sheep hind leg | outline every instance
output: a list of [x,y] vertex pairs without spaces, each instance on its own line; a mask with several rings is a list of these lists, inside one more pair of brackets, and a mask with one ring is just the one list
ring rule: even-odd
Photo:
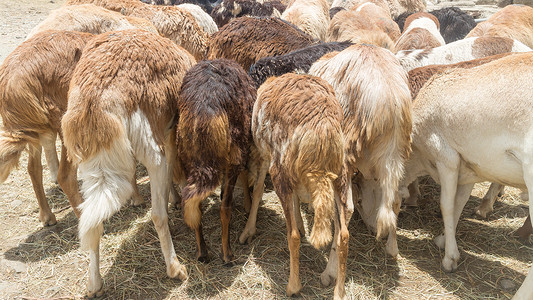
[[295,215],[296,225],[300,234],[301,237],[305,237],[305,230],[301,213],[300,197],[294,193],[293,194],[293,202]]
[[61,154],[61,158],[59,166],[58,177],[58,182],[63,191],[67,197],[70,204],[75,214],[79,219],[81,213],[78,207],[82,202],[82,198],[79,187],[77,179],[77,168],[69,161],[66,148],[62,146]]
[[44,149],[46,159],[48,167],[50,172],[50,176],[53,182],[58,183],[58,178],[59,162],[55,144],[57,135],[55,132],[51,134],[44,136],[40,136],[40,141]]
[[243,191],[243,204],[245,212],[249,214],[250,212],[251,207],[252,203],[249,186],[248,185],[249,178],[248,176],[248,172],[245,168],[245,170],[243,170],[239,176],[238,181],[241,183]]
[[134,175],[132,179],[133,194],[132,197],[131,202],[133,206],[139,206],[143,204],[144,203],[144,199],[141,196],[139,192],[136,177],[136,175]]
[[41,146],[31,145],[29,147],[28,174],[29,173],[32,183],[33,188],[39,205],[39,218],[44,226],[48,226],[55,225],[57,222],[55,216],[52,212],[49,206],[45,193],[43,185],[42,175],[41,150]]
[[[156,165],[147,160],[143,162],[147,168],[150,179],[150,183],[152,203],[152,220],[159,238],[161,247],[166,265],[167,275],[171,278],[177,278],[181,280],[187,279],[187,272],[185,267],[178,261],[174,248],[170,233],[168,222],[168,206],[169,192],[172,172],[172,168],[167,165],[167,160],[162,153],[157,153],[161,158],[160,163]],[[165,150],[170,147],[168,145]]]
[[417,207],[418,205],[418,201],[420,197],[419,182],[418,178],[410,184],[408,186],[409,193],[409,197],[404,201],[405,206],[410,207]]
[[239,238],[239,243],[241,244],[250,243],[252,238],[256,232],[256,223],[259,204],[263,194],[264,190],[264,183],[267,171],[268,171],[268,163],[263,163],[258,171],[259,174],[257,175],[252,194],[252,204],[249,216],[246,225]]
[[491,183],[489,189],[485,195],[482,200],[482,202],[477,208],[476,206],[475,214],[479,216],[484,219],[488,217],[486,216],[493,211],[493,206],[497,199],[499,195],[503,193],[504,187],[505,186],[497,183]]
[[[514,300],[518,300],[533,299],[533,265],[529,270],[527,276],[518,290],[515,294],[513,298]],[[524,163],[523,170],[525,183],[528,190],[529,201],[529,212],[528,216],[529,220],[533,214],[533,166],[526,163]]]
[[294,208],[292,192],[286,193],[282,193],[285,189],[282,188],[282,182],[287,180],[278,174],[271,172],[271,176],[275,191],[278,196],[282,206],[286,220],[288,245],[290,253],[290,269],[289,280],[286,289],[287,296],[292,296],[297,295],[301,291],[302,287],[299,275],[299,258],[300,236],[296,223],[296,218]]
[[329,286],[333,281],[337,280],[334,295],[334,299],[342,299],[346,297],[344,285],[346,270],[346,261],[348,250],[348,246],[349,232],[347,228],[354,210],[353,195],[351,180],[351,176],[344,174],[344,178],[339,177],[335,182],[335,201],[337,209],[337,213],[334,220],[335,230],[334,237],[327,265],[321,276],[321,283],[325,286]]
[[87,233],[85,237],[87,242],[86,244],[89,250],[89,256],[90,260],[89,265],[89,277],[87,287],[87,297],[90,298],[100,297],[104,294],[103,285],[103,281],[101,275],[99,271],[99,247],[100,237],[103,231],[103,225],[99,224],[98,226],[90,229]]
[[230,244],[229,233],[229,226],[231,218],[231,214],[233,193],[234,187],[240,172],[239,172],[237,168],[232,168],[226,172],[223,188],[224,192],[224,197],[223,197],[220,209],[220,213],[222,229],[222,249],[221,258],[226,264],[230,264],[234,259]]
[[196,255],[196,259],[201,262],[203,263],[207,263],[209,261],[208,256],[207,248],[203,234],[203,228],[201,224],[196,228],[195,229],[195,236],[197,244]]

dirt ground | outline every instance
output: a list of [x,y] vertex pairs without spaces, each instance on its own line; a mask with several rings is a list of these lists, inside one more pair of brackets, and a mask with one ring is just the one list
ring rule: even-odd
[[[443,231],[438,201],[439,187],[428,178],[421,181],[422,202],[419,208],[401,210],[398,226],[399,259],[386,258],[383,241],[376,241],[355,213],[349,228],[351,233],[346,286],[349,299],[509,299],[521,284],[531,264],[533,251],[530,244],[519,241],[511,235],[523,222],[527,213],[527,205],[521,201],[518,190],[509,188],[486,221],[472,215],[489,184],[478,184],[458,224],[457,239],[461,254],[458,270],[454,274],[441,271],[440,263],[444,253],[435,246],[431,239]],[[232,220],[231,235],[232,247],[237,260],[234,266],[224,266],[219,258],[220,240],[219,202],[216,197],[210,197],[203,205],[203,225],[211,259],[209,263],[199,263],[194,258],[194,233],[184,225],[180,210],[169,209],[170,223],[174,244],[179,260],[187,266],[190,278],[184,282],[167,278],[158,239],[150,218],[150,204],[139,207],[125,207],[104,225],[105,232],[101,242],[101,270],[105,283],[106,299],[284,299],[289,270],[289,253],[286,240],[285,222],[274,191],[267,191],[259,211],[257,235],[249,245],[238,245],[238,237],[246,221],[241,197],[237,194]],[[26,169],[27,155],[23,155],[20,165],[0,187],[0,237],[0,299],[83,299],[88,272],[88,255],[80,250],[77,235],[77,221],[58,185],[52,183],[45,167],[44,180],[47,196],[58,221],[57,225],[43,228],[38,219],[38,207]],[[0,63],[24,39],[27,33],[53,9],[61,5],[61,0],[0,0]],[[300,274],[303,286],[301,299],[332,298],[333,287],[320,287],[319,276],[327,262],[327,249],[315,250],[303,237],[300,258]],[[149,200],[149,180],[142,168],[138,168],[138,182],[142,196]],[[312,215],[303,205],[304,221],[308,235]],[[495,11],[495,6],[489,6],[482,15]]]

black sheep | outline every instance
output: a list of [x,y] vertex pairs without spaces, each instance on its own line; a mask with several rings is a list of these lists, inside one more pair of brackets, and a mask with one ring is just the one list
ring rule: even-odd
[[249,74],[258,88],[268,77],[275,76],[279,76],[288,73],[297,71],[307,73],[313,63],[325,54],[334,51],[341,51],[353,44],[349,42],[331,42],[314,45],[299,49],[283,55],[263,58],[258,60],[255,64],[250,67]]

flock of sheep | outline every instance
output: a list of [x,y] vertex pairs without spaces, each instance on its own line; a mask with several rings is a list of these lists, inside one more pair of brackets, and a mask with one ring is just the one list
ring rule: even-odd
[[[181,207],[186,224],[196,232],[198,261],[207,260],[207,250],[202,232],[200,203],[221,184],[222,261],[229,264],[234,260],[229,238],[233,190],[238,183],[244,187],[244,205],[250,216],[238,242],[248,243],[256,232],[257,215],[266,176],[268,172],[285,214],[290,255],[290,273],[286,291],[289,296],[300,293],[299,260],[300,236],[305,235],[299,202],[312,203],[315,215],[309,241],[316,248],[332,244],[328,264],[320,278],[324,285],[335,283],[334,298],[347,298],[344,287],[349,234],[347,227],[355,207],[378,238],[387,237],[386,252],[397,257],[396,220],[403,197],[407,205],[416,205],[418,195],[417,176],[430,175],[442,186],[440,200],[445,232],[434,240],[446,252],[442,264],[445,271],[455,271],[460,257],[454,231],[475,182],[495,182],[478,213],[484,216],[491,211],[495,196],[504,184],[519,187],[533,200],[533,7],[509,5],[481,24],[456,7],[426,12],[425,1],[411,0],[272,0],[166,1],[162,3],[143,3],[138,0],[67,0],[64,6],[52,12],[0,66],[0,114],[4,123],[0,136],[0,183],[6,180],[25,149],[29,152],[28,170],[40,208],[39,217],[45,226],[57,223],[43,190],[41,155],[43,148],[53,179],[59,183],[79,219],[80,244],[90,255],[87,296],[101,296],[104,290],[99,268],[99,244],[105,222],[131,198],[134,206],[143,202],[136,185],[135,170],[136,160],[145,166],[150,178],[153,221],[158,234],[169,278],[187,279],[187,269],[177,259],[168,225],[168,202]],[[533,299],[533,268],[516,294],[515,299]],[[59,160],[54,146],[58,134],[63,144]],[[82,186],[78,186],[78,168]]]

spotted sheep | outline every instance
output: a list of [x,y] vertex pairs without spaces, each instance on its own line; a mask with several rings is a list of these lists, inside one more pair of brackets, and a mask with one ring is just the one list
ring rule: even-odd
[[[473,17],[464,11],[457,7],[446,7],[428,12],[433,15],[438,19],[440,26],[440,32],[446,43],[454,42],[462,39],[476,26],[476,22]],[[415,12],[405,12],[398,16],[395,20],[403,32],[406,19]]]
[[415,68],[435,64],[451,64],[509,52],[525,52],[532,51],[530,48],[519,41],[508,38],[496,37],[473,37],[458,41],[438,47],[430,49],[404,50],[396,52],[396,57],[407,72]]
[[431,14],[423,12],[419,12],[413,14],[406,19],[405,26],[406,26],[402,34],[397,41],[394,47],[395,51],[415,49],[427,49],[441,46],[445,44],[445,42],[439,31],[439,22],[437,18]]
[[531,48],[533,48],[533,7],[522,5],[509,5],[495,13],[486,21],[479,23],[466,37],[481,37],[486,36],[511,38],[519,41]]

